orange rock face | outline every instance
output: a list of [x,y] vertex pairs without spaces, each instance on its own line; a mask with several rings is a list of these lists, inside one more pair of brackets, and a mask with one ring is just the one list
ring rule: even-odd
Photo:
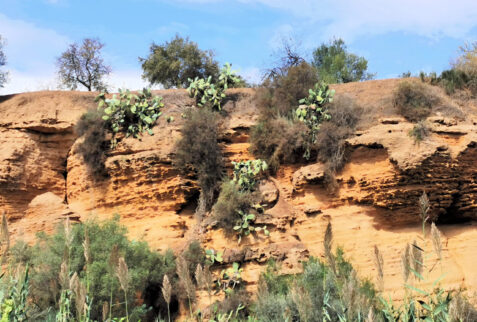
[[[413,125],[395,114],[389,103],[392,92],[399,80],[385,80],[335,86],[338,94],[347,93],[366,108],[365,121],[355,135],[347,140],[348,161],[343,170],[336,175],[339,190],[332,195],[324,185],[324,166],[318,163],[287,165],[281,167],[276,175],[263,183],[261,189],[271,206],[256,222],[267,225],[271,237],[251,236],[243,239],[239,246],[236,239],[198,221],[194,215],[198,191],[194,176],[181,174],[173,167],[174,144],[180,136],[181,114],[194,103],[183,90],[158,91],[164,98],[165,108],[151,136],[145,133],[140,140],[130,138],[122,140],[114,151],[109,151],[105,166],[110,177],[103,180],[93,180],[77,149],[83,139],[75,134],[74,125],[82,113],[94,106],[93,96],[85,93],[59,92],[42,92],[0,97],[0,209],[7,212],[13,238],[33,241],[35,233],[42,230],[49,232],[68,215],[83,221],[89,218],[105,218],[118,214],[129,230],[131,238],[146,240],[156,250],[163,251],[170,248],[180,252],[191,240],[198,239],[207,248],[223,251],[226,263],[237,261],[245,262],[243,276],[248,288],[254,290],[264,264],[271,258],[279,259],[284,273],[300,272],[300,261],[312,256],[323,257],[323,236],[328,221],[333,224],[334,246],[341,246],[361,276],[375,280],[374,245],[378,246],[384,258],[384,291],[397,299],[402,298],[401,254],[406,244],[415,240],[426,250],[430,266],[437,262],[430,239],[422,240],[417,200],[424,190],[429,196],[432,216],[437,219],[443,242],[443,257],[442,268],[447,274],[442,283],[444,287],[477,289],[477,223],[477,138],[475,102],[455,102],[441,93],[443,102],[462,110],[464,117],[457,119],[438,112],[427,120],[432,134],[417,144],[408,134]],[[224,134],[221,142],[227,162],[254,158],[248,151],[249,130],[259,119],[252,88],[229,91],[231,99],[225,104],[221,126]],[[440,267],[427,276],[430,285],[441,272]],[[173,122],[166,122],[167,115],[175,118]]]

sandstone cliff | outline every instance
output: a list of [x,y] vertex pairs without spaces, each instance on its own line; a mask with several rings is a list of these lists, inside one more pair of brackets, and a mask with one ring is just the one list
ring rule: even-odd
[[[80,140],[74,132],[75,121],[89,108],[94,108],[94,94],[71,92],[38,92],[0,97],[0,209],[7,212],[13,240],[21,238],[31,242],[38,231],[51,232],[57,223],[68,215],[83,221],[89,218],[105,218],[117,213],[133,238],[147,240],[154,249],[162,251],[170,247],[179,252],[190,240],[199,239],[205,247],[223,251],[225,262],[242,261],[246,262],[243,276],[248,288],[254,289],[263,264],[271,257],[281,260],[284,273],[300,271],[300,261],[311,255],[321,257],[324,231],[328,222],[333,224],[335,245],[341,245],[361,276],[374,279],[373,246],[378,245],[384,257],[384,290],[396,298],[402,297],[402,285],[400,257],[405,244],[419,238],[421,234],[417,200],[424,190],[429,194],[432,215],[438,217],[438,226],[443,235],[445,278],[442,283],[445,287],[477,289],[477,228],[477,116],[475,103],[470,100],[451,99],[440,93],[443,101],[429,121],[432,134],[418,144],[407,134],[413,125],[397,115],[390,105],[392,92],[399,80],[383,80],[336,86],[337,94],[349,95],[365,108],[365,120],[355,135],[348,140],[349,159],[345,167],[337,176],[339,191],[331,195],[323,184],[323,164],[283,165],[276,175],[263,183],[262,190],[273,206],[259,219],[270,228],[271,238],[247,238],[239,245],[221,231],[202,225],[194,216],[198,190],[193,176],[182,176],[172,165],[173,145],[180,135],[181,114],[194,103],[183,90],[158,91],[164,97],[165,109],[151,136],[145,134],[141,140],[125,139],[107,156],[106,167],[110,177],[105,180],[93,180],[76,149]],[[228,162],[253,158],[248,151],[248,130],[258,119],[253,89],[230,90],[222,124],[224,135],[221,142]],[[422,244],[432,254],[431,241]],[[166,116],[174,116],[174,122],[166,123]]]

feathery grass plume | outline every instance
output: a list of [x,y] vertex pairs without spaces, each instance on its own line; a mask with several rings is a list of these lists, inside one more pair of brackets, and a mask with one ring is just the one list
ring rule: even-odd
[[102,320],[105,321],[108,319],[109,309],[109,303],[105,301],[104,300],[102,307]]
[[410,246],[408,242],[401,256],[402,271],[403,277],[405,284],[408,280],[409,278],[411,263],[410,265],[411,259],[411,255]]
[[167,304],[168,316],[168,321],[170,322],[170,306],[172,290],[172,287],[169,280],[168,276],[165,274],[163,279],[162,292],[163,297]]
[[69,271],[67,262],[64,258],[63,260],[60,267],[59,280],[60,285],[63,291],[64,290],[68,290],[69,288],[69,280],[70,282],[69,275]]
[[424,190],[423,193],[419,199],[420,215],[422,222],[422,228],[423,236],[425,239],[425,225],[429,218],[428,212],[430,208],[428,196]]
[[[416,241],[414,240],[412,244],[411,253],[412,262],[412,266],[415,272],[421,275],[423,270],[424,265],[423,260],[423,250],[418,246]],[[414,277],[419,277],[417,276],[416,276]]]
[[75,301],[77,316],[78,321],[82,321],[82,317],[84,316],[86,309],[85,311],[86,305],[86,290],[84,286],[79,279],[78,274],[75,272],[71,278],[69,284],[70,290],[72,290],[75,296]]
[[191,278],[187,262],[182,255],[177,260],[177,264],[176,268],[178,276],[179,276],[179,280],[185,291],[188,299],[190,312],[190,313],[192,317],[192,307],[191,303],[195,300],[195,288]]
[[369,310],[367,317],[365,320],[365,322],[375,322],[376,320],[374,313],[373,307],[370,307]]
[[4,212],[3,210],[2,218],[1,237],[0,237],[2,249],[2,251],[1,258],[2,256],[1,263],[2,265],[5,264],[10,246],[10,240],[8,227],[8,223],[5,210]]
[[124,257],[119,257],[116,273],[122,289],[124,293],[125,301],[126,321],[129,321],[128,305],[127,294],[129,283],[129,274],[127,265],[125,260]]
[[379,287],[381,290],[382,291],[384,287],[384,276],[383,267],[384,263],[382,255],[379,250],[379,249],[376,244],[374,247],[375,261],[375,263],[377,271],[378,283]]
[[116,273],[122,289],[126,292],[128,290],[129,282],[129,276],[128,267],[124,258],[125,257],[120,257],[118,261],[117,269]]
[[90,241],[88,233],[87,227],[85,227],[84,234],[84,240],[82,244],[83,245],[85,262],[85,272],[86,286],[86,290],[87,294],[89,294],[90,284],[89,271],[89,267],[91,263],[90,248]]
[[330,223],[329,221],[325,232],[324,241],[324,248],[325,256],[334,274],[336,275],[336,269],[335,260],[334,256],[332,252],[332,242],[333,237],[331,221]]
[[[118,264],[119,258],[119,252],[118,245],[116,244],[112,246],[111,252],[109,258],[108,264],[111,274],[115,274],[114,273]],[[112,277],[109,282],[110,284],[110,292],[109,313],[109,318],[111,321],[112,317],[113,295],[113,285],[114,283],[113,278],[115,277]]]
[[434,222],[432,222],[431,227],[431,233],[433,246],[437,256],[438,256],[440,262],[442,259],[442,248],[441,235]]
[[91,263],[90,250],[90,241],[87,229],[87,227],[85,227],[84,234],[84,240],[82,244],[84,249],[84,253],[85,261],[87,265]]
[[199,264],[198,263],[195,272],[195,278],[199,289],[204,288],[205,288],[205,283],[204,272],[202,266]]
[[67,248],[70,250],[73,239],[73,237],[71,225],[69,217],[67,217],[65,221],[64,227],[65,237],[65,243]]
[[308,292],[305,288],[294,283],[290,291],[292,300],[295,304],[299,314],[300,321],[309,321],[311,317],[309,315],[313,313],[312,307],[313,309],[313,304],[310,298],[310,294]]

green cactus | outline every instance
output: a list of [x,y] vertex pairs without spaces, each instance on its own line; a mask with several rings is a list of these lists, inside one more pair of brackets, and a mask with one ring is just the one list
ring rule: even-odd
[[113,136],[111,143],[112,149],[117,144],[116,135],[119,131],[125,133],[126,137],[132,136],[138,139],[142,133],[146,131],[153,136],[152,127],[162,113],[161,110],[164,105],[160,96],[153,96],[149,88],[135,94],[133,94],[128,90],[123,91],[119,90],[119,98],[115,94],[111,99],[107,99],[105,93],[100,94],[95,98],[98,103],[98,109],[103,109],[103,115],[102,117],[106,124],[106,127],[112,132]]
[[259,160],[252,160],[237,162],[232,162],[234,167],[233,174],[233,181],[239,185],[241,191],[254,191],[257,181],[257,176],[262,172],[266,171],[268,168],[266,161],[258,159]]
[[295,116],[308,127],[309,131],[307,138],[307,144],[304,158],[309,159],[310,157],[310,149],[311,145],[315,144],[317,139],[317,134],[320,128],[321,123],[332,118],[328,112],[328,103],[332,103],[335,90],[330,90],[328,85],[322,82],[320,83],[316,83],[313,89],[309,89],[309,96],[298,101],[301,104],[295,112]]
[[251,232],[263,232],[267,238],[270,234],[266,226],[260,227],[256,227],[254,226],[254,222],[256,218],[254,214],[249,214],[242,212],[244,211],[239,210],[238,212],[241,217],[241,218],[234,227],[233,229],[237,232],[238,238],[238,243],[240,244],[242,237],[242,236],[246,236],[250,235]]
[[195,98],[198,106],[202,107],[206,106],[220,111],[222,107],[222,100],[226,97],[225,90],[237,83],[241,81],[240,80],[231,69],[231,65],[227,62],[220,72],[219,78],[216,84],[212,83],[212,77],[210,76],[206,79],[196,77],[195,79],[189,79],[189,86],[187,89],[190,97]]

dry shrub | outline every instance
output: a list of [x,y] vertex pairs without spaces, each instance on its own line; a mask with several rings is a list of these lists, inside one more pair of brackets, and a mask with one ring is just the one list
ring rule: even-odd
[[213,208],[214,217],[218,222],[219,226],[225,229],[226,232],[230,233],[234,232],[233,228],[237,220],[240,220],[241,218],[238,212],[240,210],[246,212],[250,207],[250,206],[258,201],[259,197],[257,193],[253,193],[246,191],[240,191],[239,187],[232,181],[227,181],[222,184],[220,194],[216,203]]
[[335,191],[338,187],[335,178],[335,174],[342,169],[345,164],[347,155],[346,156],[345,140],[354,134],[355,129],[360,121],[363,110],[360,106],[356,104],[354,100],[348,96],[336,96],[330,107],[329,112],[331,116],[330,120],[322,124],[319,131],[315,148],[317,151],[317,160],[326,164],[325,177],[325,183],[331,191]]
[[258,158],[266,160],[272,171],[276,171],[281,163],[294,163],[302,159],[304,151],[304,134],[307,130],[306,126],[302,123],[297,121],[293,121],[283,117],[279,117],[261,121],[251,129],[250,142],[250,152]]
[[416,124],[415,124],[413,128],[409,131],[409,135],[414,138],[415,142],[420,142],[425,138],[430,135],[430,130],[427,124],[423,121],[420,121]]
[[78,145],[77,152],[81,154],[86,165],[90,173],[95,179],[99,179],[107,177],[107,172],[104,164],[106,159],[106,152],[109,147],[109,142],[105,139],[106,133],[105,123],[102,119],[102,111],[96,109],[92,109],[82,115],[76,126],[76,131],[79,136],[84,136],[84,140]]
[[[239,321],[245,321],[250,314],[249,309],[251,302],[251,294],[244,289],[238,289],[233,292],[220,302],[216,303],[216,307],[217,309],[216,313],[221,314],[230,314],[230,312],[234,312],[233,316]],[[237,312],[237,315],[234,314]],[[237,309],[242,308],[239,310]]]
[[183,171],[187,171],[192,168],[197,174],[199,186],[201,190],[201,197],[205,207],[207,210],[212,205],[214,194],[218,187],[218,182],[222,179],[224,169],[222,152],[218,142],[219,136],[219,127],[216,114],[208,109],[189,109],[185,114],[186,120],[181,130],[182,136],[180,140],[176,143],[174,163],[177,167]]
[[285,73],[265,80],[262,85],[263,87],[257,90],[256,98],[257,104],[261,109],[261,113],[264,118],[278,116],[290,116],[291,112],[298,106],[298,101],[308,95],[308,90],[314,86],[318,82],[318,78],[316,69],[306,62],[303,62],[296,66],[289,67]]
[[431,114],[432,108],[439,103],[439,99],[433,92],[430,86],[421,82],[411,81],[403,81],[398,86],[393,95],[393,106],[398,109],[399,114],[406,118],[408,121],[415,122],[424,119]]

